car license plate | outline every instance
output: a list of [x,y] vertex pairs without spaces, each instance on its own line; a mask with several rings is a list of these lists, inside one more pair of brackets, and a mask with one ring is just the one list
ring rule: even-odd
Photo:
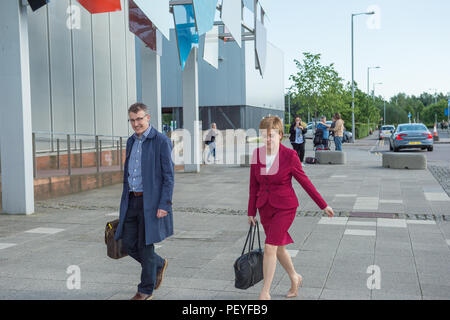
[[419,145],[422,143],[420,142],[409,142],[410,145]]
[[391,132],[389,131],[383,131],[383,134],[391,134]]

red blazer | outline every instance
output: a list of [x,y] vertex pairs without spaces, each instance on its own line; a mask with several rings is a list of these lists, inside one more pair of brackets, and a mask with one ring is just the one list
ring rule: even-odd
[[322,210],[328,206],[304,172],[298,156],[295,151],[280,144],[279,151],[268,173],[266,174],[265,156],[266,152],[266,147],[264,146],[255,150],[252,157],[250,176],[250,180],[248,210],[248,216],[256,216],[256,212],[257,208],[261,208],[268,202],[273,208],[287,209],[299,207],[298,199],[292,186],[292,176],[297,180],[308,194]]

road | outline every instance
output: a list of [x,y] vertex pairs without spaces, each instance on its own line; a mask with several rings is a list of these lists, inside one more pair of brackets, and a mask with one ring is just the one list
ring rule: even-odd
[[[441,165],[449,164],[450,160],[450,143],[434,143],[434,149],[431,153],[425,150],[417,149],[402,150],[399,152],[410,153],[412,152],[417,153],[422,153],[427,156],[427,160],[430,164],[434,164]],[[374,143],[374,148],[370,151],[373,153],[381,153],[390,152],[389,147],[389,139],[382,140],[378,140],[372,139]],[[448,138],[447,131],[439,133],[440,138]],[[378,138],[378,131],[373,136]]]

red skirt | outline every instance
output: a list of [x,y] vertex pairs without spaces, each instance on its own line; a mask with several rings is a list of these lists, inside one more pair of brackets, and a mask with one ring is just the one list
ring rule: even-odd
[[267,202],[263,207],[259,209],[260,220],[265,232],[266,237],[265,242],[267,244],[279,246],[283,246],[294,242],[288,232],[289,229],[295,217],[296,211],[297,208],[285,209],[279,209],[273,207]]

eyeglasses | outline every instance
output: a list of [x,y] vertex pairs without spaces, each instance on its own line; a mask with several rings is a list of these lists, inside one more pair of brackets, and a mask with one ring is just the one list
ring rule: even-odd
[[128,119],[128,122],[133,123],[137,122],[141,122],[146,118],[144,117],[138,117],[140,118],[132,119]]

